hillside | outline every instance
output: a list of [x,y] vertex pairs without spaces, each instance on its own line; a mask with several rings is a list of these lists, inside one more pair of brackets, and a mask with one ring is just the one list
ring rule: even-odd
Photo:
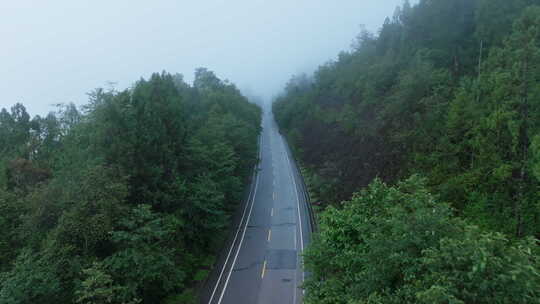
[[90,94],[90,101],[80,109],[72,105],[60,106],[58,112],[43,117],[37,116],[31,119],[24,106],[17,104],[0,112],[0,264],[0,303],[191,303],[195,301],[194,288],[205,279],[227,235],[231,215],[238,205],[252,169],[257,160],[257,140],[260,129],[261,109],[247,101],[233,85],[222,81],[207,69],[198,69],[192,86],[184,82],[181,75],[155,74],[148,80],[141,79],[130,89],[118,92],[99,89]]
[[340,53],[337,60],[324,64],[312,75],[298,75],[292,78],[283,93],[276,99],[273,108],[278,124],[293,146],[303,166],[313,199],[322,207],[320,237],[306,257],[307,269],[314,273],[307,285],[310,303],[504,303],[538,303],[540,285],[537,240],[540,236],[540,208],[538,192],[540,184],[540,1],[471,0],[431,1],[423,0],[413,7],[407,1],[386,21],[377,34],[363,32],[357,37],[352,50]]

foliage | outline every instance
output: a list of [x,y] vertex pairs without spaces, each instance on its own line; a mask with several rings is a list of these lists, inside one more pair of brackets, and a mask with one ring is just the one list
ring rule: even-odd
[[125,301],[139,295],[144,300],[150,301],[156,298],[162,298],[172,291],[183,288],[182,283],[187,278],[182,266],[182,261],[175,261],[178,251],[182,250],[181,229],[183,225],[174,215],[165,216],[153,213],[148,205],[142,205],[133,209],[130,215],[121,221],[119,229],[113,232],[111,238],[117,249],[114,254],[106,258],[103,262],[106,268],[115,277],[115,281],[125,287],[119,295]]
[[276,99],[273,108],[279,126],[293,144],[305,167],[332,189],[319,196],[325,199],[324,205],[334,204],[346,199],[357,189],[366,186],[376,177],[391,183],[416,173],[427,177],[430,188],[451,204],[462,215],[481,227],[521,238],[540,235],[540,211],[537,198],[538,180],[535,176],[537,145],[534,140],[540,133],[539,114],[540,41],[539,36],[540,21],[539,0],[499,1],[470,0],[432,1],[423,0],[411,7],[407,1],[392,19],[387,19],[377,36],[362,33],[352,51],[340,54],[338,60],[321,66],[312,76],[293,77],[282,95]]
[[451,208],[447,204],[439,203],[427,190],[424,179],[414,176],[391,188],[377,179],[368,188],[354,195],[351,201],[343,202],[342,208],[330,207],[321,215],[319,235],[305,253],[305,266],[311,274],[305,284],[307,291],[306,303],[509,303],[538,303],[540,284],[539,265],[536,243],[530,239],[513,243],[500,233],[486,233],[474,226],[469,226],[462,220],[453,216]]
[[241,95],[234,85],[222,81],[207,69],[198,69],[193,87],[184,82],[181,75],[172,75],[164,72],[139,81],[131,88],[120,92],[98,89],[91,93],[89,103],[79,109],[72,104],[59,105],[57,113],[51,113],[44,118],[37,116],[32,119],[22,104],[0,112],[0,228],[5,232],[0,235],[0,303],[164,303],[176,300],[194,301],[194,290],[206,274],[209,265],[224,239],[232,212],[236,207],[252,167],[257,161],[257,138],[260,131],[261,110]]
[[28,250],[23,250],[18,256],[10,272],[4,273],[0,276],[1,287],[0,292],[0,302],[8,304],[37,303],[53,304],[61,300],[61,284],[59,279],[54,270],[54,265],[50,263],[43,257]]
[[[104,271],[101,263],[94,263],[91,267],[83,270],[85,278],[81,285],[81,289],[76,291],[76,297],[77,295],[76,303],[91,304],[96,304],[119,303],[121,299],[120,295],[124,293],[124,288],[112,284],[114,284],[111,276]],[[120,302],[126,304],[136,304],[142,302],[138,299],[134,299],[127,302]]]
[[364,31],[357,38],[351,51],[340,53],[337,60],[323,65],[312,75],[294,76],[273,104],[273,111],[282,133],[287,136],[302,163],[311,194],[325,211],[321,213],[320,233],[306,253],[305,264],[312,275],[305,284],[308,303],[538,303],[540,286],[538,269],[539,257],[536,240],[540,237],[540,161],[540,0],[421,0],[413,7],[407,0],[384,24],[376,35]]

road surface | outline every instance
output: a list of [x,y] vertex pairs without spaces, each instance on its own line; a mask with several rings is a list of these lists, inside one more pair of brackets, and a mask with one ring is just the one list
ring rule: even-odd
[[309,241],[311,234],[309,218],[305,201],[302,195],[302,181],[298,178],[296,168],[289,155],[285,140],[279,133],[270,110],[266,109],[263,118],[263,130],[260,140],[260,161],[257,172],[253,179],[248,198],[238,213],[235,227],[228,245],[221,255],[220,261],[207,283],[207,287],[202,297],[202,303],[207,304],[294,304],[302,302],[303,291],[299,288],[304,278],[301,260],[301,253]]

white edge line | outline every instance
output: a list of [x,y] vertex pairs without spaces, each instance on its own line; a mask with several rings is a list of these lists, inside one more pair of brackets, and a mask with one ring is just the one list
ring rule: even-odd
[[[254,201],[257,191],[259,180],[259,175],[257,172],[257,175],[254,193],[249,213],[244,227],[245,227],[237,250],[230,270],[227,276],[227,278],[219,299],[217,304],[220,304],[222,300],[228,285],[229,280],[233,270],[240,251],[242,246],[245,235],[252,211],[253,209]],[[262,155],[262,135],[261,138],[261,148],[260,152]]]
[[[302,224],[300,212],[300,206],[298,193],[297,186],[295,180],[293,175],[292,177],[292,167],[290,161],[289,154],[286,148],[285,143],[283,136],[281,136],[282,139],[282,143],[286,153],[285,153],[287,157],[289,169],[289,174],[291,178],[293,181],[294,186],[296,195],[298,217],[300,226],[299,227],[300,234],[301,252],[305,251],[304,250],[303,235],[302,228]],[[305,278],[305,274],[303,270],[301,270],[302,272],[302,282],[304,282]],[[296,286],[295,288],[295,293],[294,293],[296,296]],[[303,292],[304,294],[304,289]],[[296,281],[295,284],[296,285]]]
[[[304,247],[303,238],[302,227],[302,223],[300,213],[300,206],[298,192],[296,183],[294,178],[292,175],[292,167],[290,163],[290,158],[289,158],[287,150],[286,149],[286,154],[288,162],[289,170],[289,175],[291,178],[293,182],[296,195],[298,217],[300,226],[299,225],[300,235],[301,250],[303,253]],[[282,138],[283,143],[284,149],[285,147],[285,143],[283,137]]]
[[[241,229],[244,218],[249,205],[249,203],[252,197],[253,191],[250,191],[250,193],[248,196],[248,200],[244,209],[240,223],[235,235],[234,239],[232,243],[226,259],[224,263],[221,271],[210,298],[208,302],[210,304],[213,300],[216,291],[218,287],[225,269],[227,265],[227,263],[234,248],[234,245],[237,239],[239,232]],[[262,150],[262,136],[261,134],[260,147],[261,152]],[[257,176],[256,178],[258,181],[258,178],[257,167],[254,174]]]

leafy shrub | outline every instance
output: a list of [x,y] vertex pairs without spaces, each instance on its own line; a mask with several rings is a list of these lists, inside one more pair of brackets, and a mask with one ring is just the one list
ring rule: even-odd
[[351,201],[342,203],[342,208],[329,207],[321,216],[320,234],[305,253],[305,266],[311,273],[305,284],[307,291],[307,303],[429,303],[500,303],[533,302],[540,297],[540,274],[537,269],[540,265],[534,242],[524,241],[514,244],[499,234],[487,234],[452,215],[452,209],[446,204],[438,202],[426,189],[425,179],[414,176],[391,188],[377,179],[368,188],[354,195]]

